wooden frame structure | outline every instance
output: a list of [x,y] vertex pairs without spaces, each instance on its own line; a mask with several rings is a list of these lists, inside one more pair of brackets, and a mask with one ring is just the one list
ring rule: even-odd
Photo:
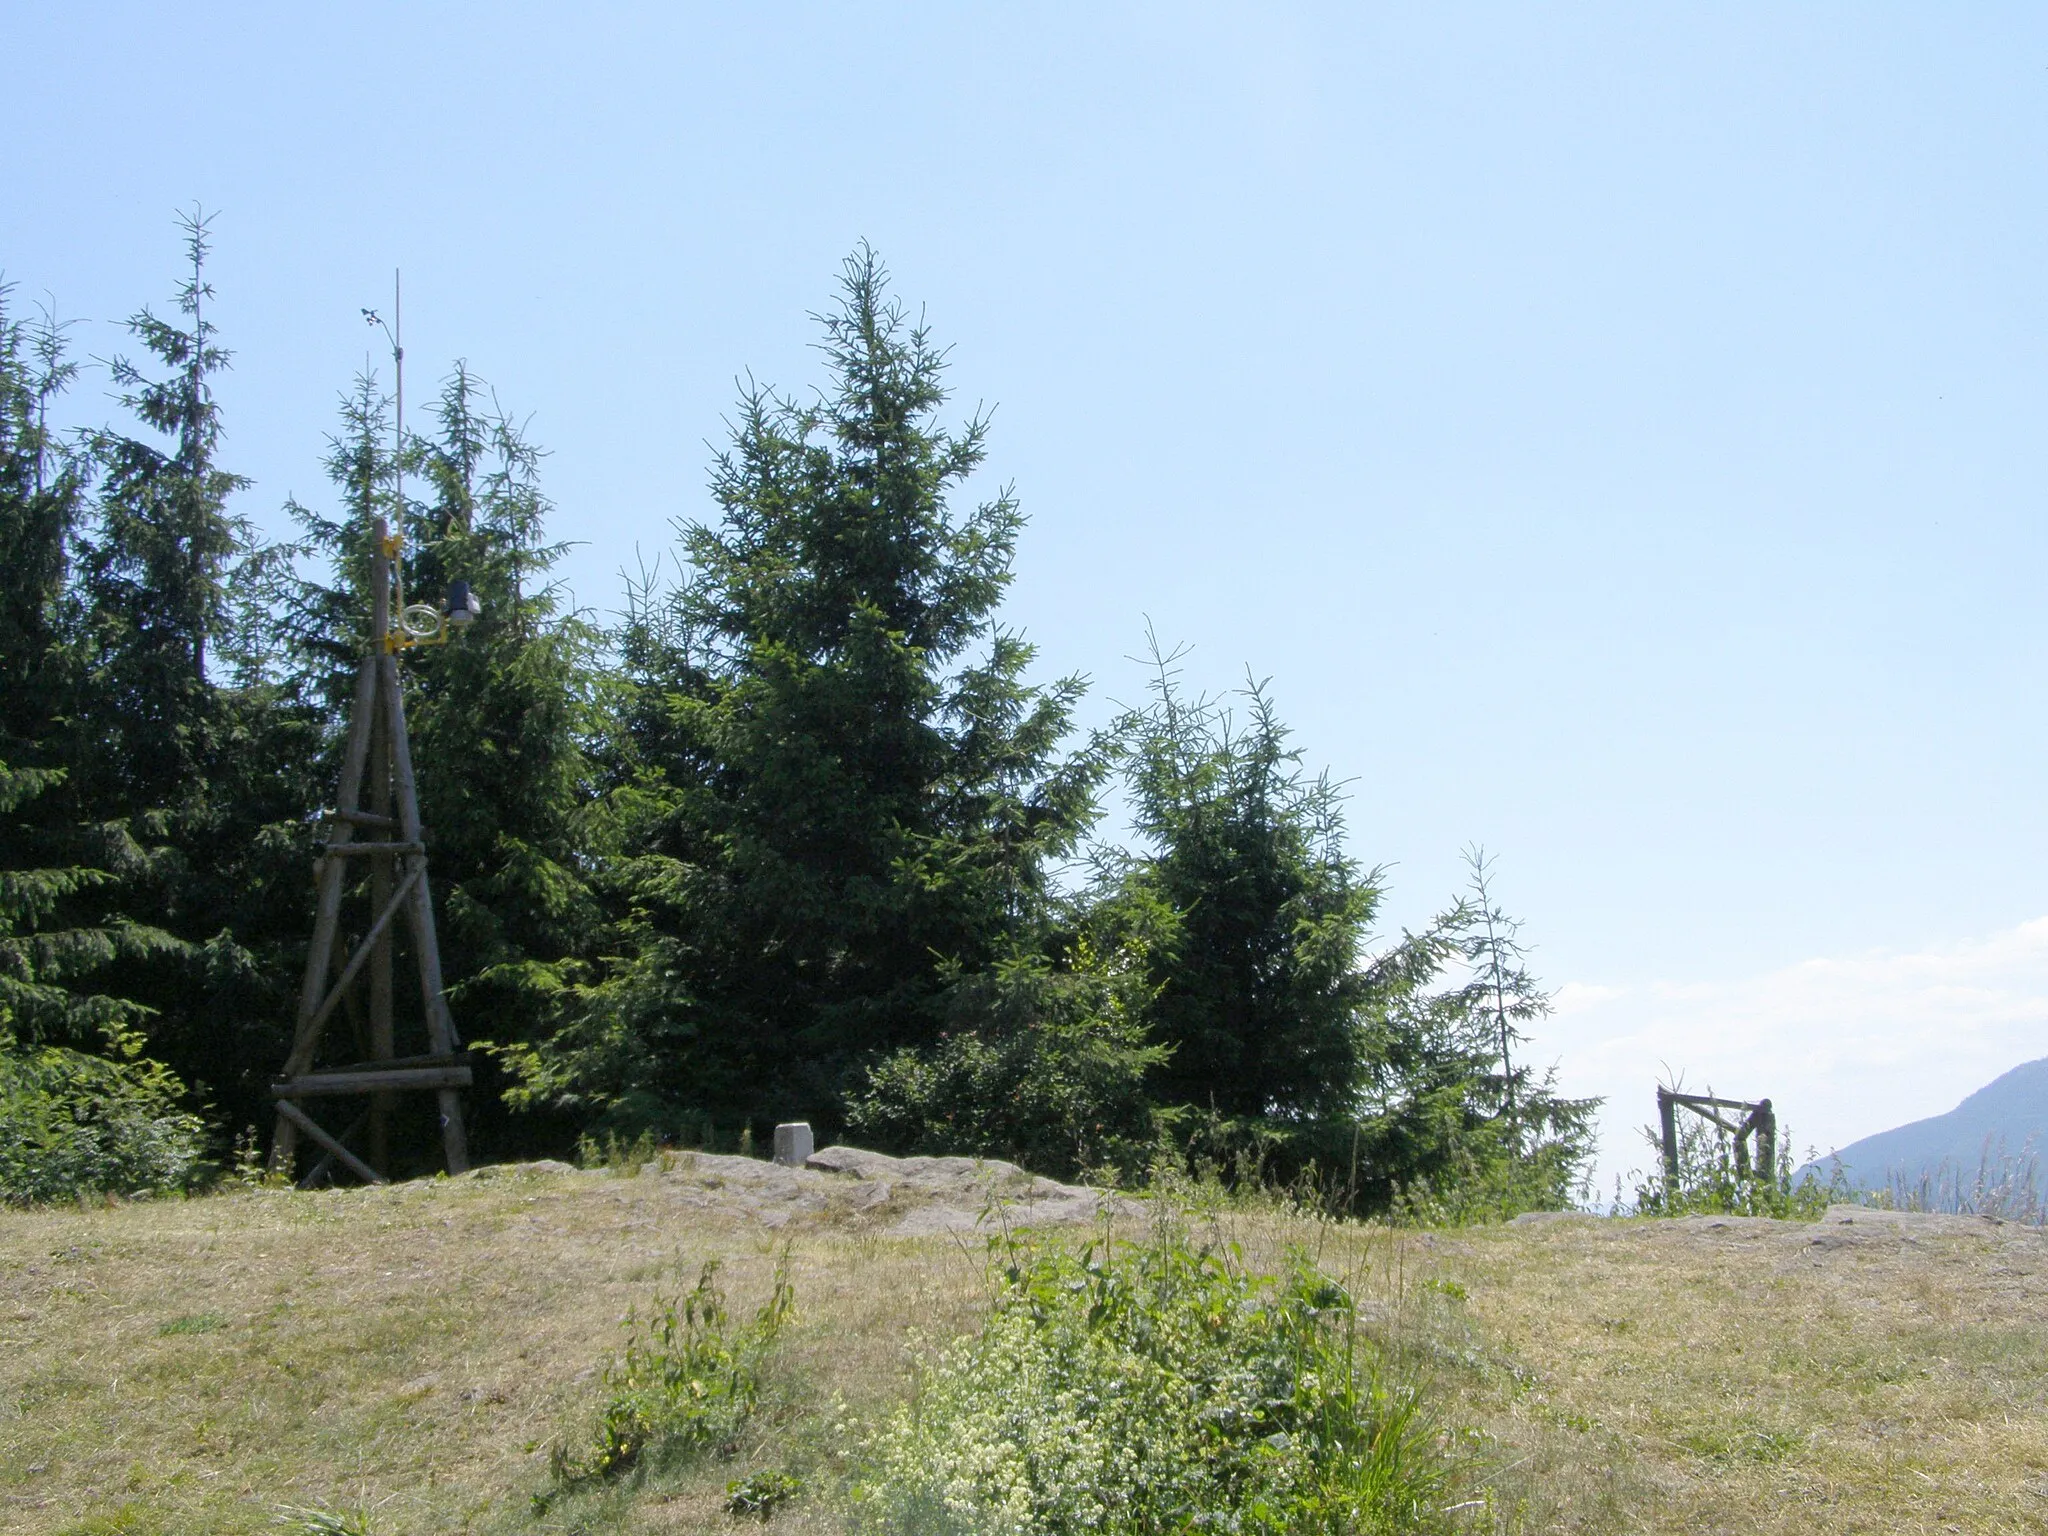
[[[460,1091],[473,1080],[446,1002],[397,657],[409,638],[392,624],[398,542],[382,518],[375,522],[371,642],[358,671],[337,802],[316,868],[316,917],[290,1053],[271,1091],[278,1109],[270,1160],[272,1173],[291,1176],[301,1134],[323,1152],[300,1183],[310,1187],[340,1167],[366,1182],[386,1183],[390,1166],[389,1119],[399,1090],[434,1091],[448,1172],[465,1172],[468,1158]],[[394,928],[403,920],[417,962],[428,1052],[401,1058],[396,1055],[393,1003]],[[370,920],[344,961],[339,943],[343,899],[357,872],[365,874]],[[315,1068],[325,1030],[337,1012],[345,1012],[357,1038],[357,1060],[337,1067]],[[305,1106],[308,1099],[367,1095],[368,1105],[345,1130],[335,1133],[319,1123]],[[346,1142],[368,1127],[366,1154],[351,1150]]]
[[[1777,1126],[1771,1100],[1742,1101],[1682,1093],[1661,1086],[1657,1089],[1666,1190],[1675,1195],[1680,1178],[1677,1112],[1682,1106],[1733,1136],[1737,1176],[1771,1178],[1776,1170]],[[1722,1117],[1720,1110],[1742,1112],[1745,1117],[1736,1123]],[[1755,1135],[1756,1158],[1753,1170],[1750,1146],[1751,1135]]]

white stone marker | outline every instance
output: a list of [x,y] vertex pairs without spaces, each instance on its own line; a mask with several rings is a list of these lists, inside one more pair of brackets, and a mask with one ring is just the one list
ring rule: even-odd
[[783,1166],[802,1167],[815,1149],[812,1129],[807,1122],[777,1124],[774,1133],[773,1161]]

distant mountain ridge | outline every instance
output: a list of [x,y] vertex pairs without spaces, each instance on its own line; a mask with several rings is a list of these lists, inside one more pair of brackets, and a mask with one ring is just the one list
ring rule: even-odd
[[1909,1185],[1947,1170],[1971,1178],[1988,1151],[1992,1161],[2048,1149],[2048,1057],[2016,1067],[1965,1098],[1954,1110],[1860,1139],[1811,1167],[1824,1179],[1831,1171],[1830,1162],[1839,1161],[1853,1187],[1882,1190],[1896,1177]]

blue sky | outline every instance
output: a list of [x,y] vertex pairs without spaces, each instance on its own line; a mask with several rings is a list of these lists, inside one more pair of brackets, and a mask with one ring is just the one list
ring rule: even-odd
[[1391,868],[1390,924],[1417,923],[1459,883],[1459,847],[1483,841],[1564,1005],[1538,1044],[1573,1087],[1616,1095],[1607,1166],[1627,1168],[1660,1064],[1732,1093],[1773,1095],[1798,1140],[1828,1146],[1934,1111],[2048,1044],[2043,677],[2044,360],[2048,360],[2048,13],[2026,6],[455,6],[245,7],[11,6],[0,266],[29,301],[48,293],[89,355],[119,351],[118,319],[176,282],[175,208],[217,208],[216,315],[238,360],[224,391],[231,463],[256,479],[243,509],[271,526],[287,494],[320,497],[320,440],[369,340],[359,316],[404,268],[411,391],[462,356],[553,451],[546,473],[577,599],[601,613],[617,604],[620,567],[668,547],[670,519],[704,514],[708,452],[743,372],[796,389],[819,378],[811,323],[847,250],[870,239],[955,353],[959,401],[997,405],[989,483],[1013,480],[1030,519],[1008,617],[1040,643],[1045,673],[1090,673],[1100,710],[1136,695],[1146,616],[1210,688],[1267,676],[1309,762],[1350,781],[1355,851]]

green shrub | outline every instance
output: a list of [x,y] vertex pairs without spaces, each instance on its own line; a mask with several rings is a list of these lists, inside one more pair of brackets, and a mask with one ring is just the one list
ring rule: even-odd
[[98,1193],[134,1194],[172,1192],[189,1188],[212,1171],[205,1157],[205,1128],[200,1118],[181,1107],[184,1086],[163,1064],[133,1055],[116,1061],[52,1046],[20,1047],[0,1035],[0,1200],[15,1203],[45,1202]]
[[734,1326],[715,1281],[718,1264],[706,1263],[694,1289],[681,1298],[657,1302],[646,1322],[629,1315],[627,1347],[603,1374],[607,1397],[597,1423],[593,1443],[580,1457],[558,1446],[552,1468],[557,1488],[615,1478],[656,1465],[677,1463],[707,1449],[727,1453],[759,1404],[764,1366],[793,1310],[793,1294],[784,1272],[777,1270],[769,1299],[748,1324]]
[[1386,1216],[1394,1224],[1428,1227],[1457,1227],[1507,1221],[1525,1212],[1567,1210],[1590,1204],[1594,1189],[1584,1174],[1585,1140],[1546,1139],[1541,1131],[1526,1134],[1517,1123],[1504,1121],[1483,1128],[1444,1155],[1433,1173],[1397,1187]]
[[855,1489],[856,1504],[869,1528],[920,1536],[1121,1536],[1209,1529],[1237,1533],[1370,1533],[1435,1530],[1447,1471],[1413,1388],[1391,1381],[1343,1289],[1298,1258],[1281,1278],[1245,1274],[1232,1254],[1196,1251],[1177,1233],[1142,1244],[1068,1251],[1010,1246],[994,1310],[983,1332],[944,1351],[876,1441],[872,1471]]
[[1012,956],[989,973],[954,977],[947,992],[946,1029],[928,1046],[899,1049],[870,1065],[865,1085],[848,1096],[847,1128],[866,1143],[906,1154],[948,1153],[1003,1158],[1053,1177],[1073,1177],[1109,1167],[1125,1177],[1142,1171],[1159,1123],[1145,1086],[1146,1074],[1164,1062],[1165,1052],[1148,1044],[1136,998],[1143,983],[1129,954],[1101,950],[1084,935],[1072,939],[1059,967],[1038,956]]

